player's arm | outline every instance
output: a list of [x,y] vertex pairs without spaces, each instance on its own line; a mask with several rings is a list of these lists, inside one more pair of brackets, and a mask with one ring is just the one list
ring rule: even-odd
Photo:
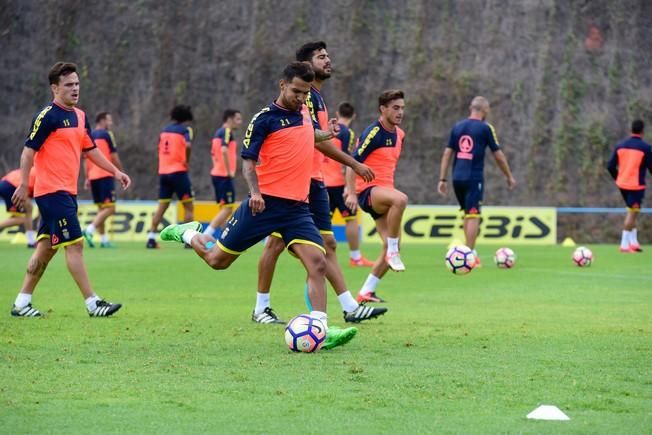
[[609,159],[606,167],[611,176],[614,180],[617,178],[618,172],[618,158],[616,150],[614,150],[611,155],[610,159]]
[[194,134],[192,128],[188,126],[186,132],[184,136],[186,143],[186,162],[190,162],[191,151],[191,147]]
[[230,163],[228,153],[228,147],[226,146],[221,146],[221,151],[225,168],[229,177],[234,178],[235,174],[230,172]]
[[366,165],[357,161],[348,154],[343,152],[330,142],[330,139],[336,136],[339,131],[339,126],[334,118],[329,121],[330,132],[325,132],[321,130],[315,130],[315,146],[317,149],[328,157],[351,168],[368,183],[375,178],[375,175],[371,169]]
[[131,185],[131,181],[130,177],[119,169],[100,152],[98,148],[93,148],[84,152],[86,156],[94,163],[101,168],[111,173],[120,183],[124,191]]
[[249,206],[253,215],[260,213],[265,210],[265,202],[260,191],[256,171],[256,161],[249,159],[243,159],[243,175],[250,191]]
[[123,166],[120,158],[119,157],[113,133],[111,131],[107,131],[107,141],[109,145],[110,156],[110,160],[120,171],[124,172]]
[[[84,162],[83,167],[84,180],[83,187],[86,190],[90,189],[90,181],[88,175],[88,168],[86,162]],[[84,155],[83,157],[85,161],[87,157]]]
[[355,186],[355,174],[352,169],[347,167],[345,174],[345,198],[344,196],[345,204],[352,210],[350,211],[355,212],[358,205],[358,200],[356,191]]
[[452,159],[453,153],[453,149],[449,147],[446,147],[443,153],[440,164],[440,173],[438,185],[438,192],[445,197],[448,193],[448,183],[447,176]]
[[12,198],[12,202],[19,208],[24,207],[29,198],[29,174],[34,162],[34,158],[36,151],[32,148],[25,146],[21,154],[20,163],[20,167],[21,183],[17,186]]
[[505,176],[506,178],[509,189],[513,189],[516,185],[516,181],[512,174],[506,157],[502,150],[498,149],[493,154],[495,159],[498,166]]
[[241,151],[241,156],[243,160],[242,172],[249,189],[250,193],[249,205],[254,215],[261,212],[265,209],[265,202],[260,191],[256,171],[256,165],[262,145],[269,131],[269,127],[266,119],[264,115],[269,112],[269,108],[264,108],[253,117],[248,126],[243,141],[243,147]]

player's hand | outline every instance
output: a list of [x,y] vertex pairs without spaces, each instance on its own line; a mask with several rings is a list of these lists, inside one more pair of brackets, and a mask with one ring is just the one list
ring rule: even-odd
[[443,196],[447,196],[448,192],[448,183],[444,181],[439,181],[438,186],[438,190],[439,194]]
[[349,193],[345,196],[344,201],[345,199],[345,205],[353,212],[351,213],[356,213],[358,205],[358,201],[357,194],[355,193]]
[[90,181],[89,179],[85,179],[83,186],[84,190],[89,190],[90,188]]
[[121,185],[123,190],[125,190],[131,185],[131,181],[130,177],[126,174],[118,170],[115,174],[115,178],[119,181]]
[[333,118],[329,120],[329,130],[330,132],[333,136],[334,137],[338,135],[340,131],[340,127],[339,124],[335,118]]
[[12,196],[12,202],[16,207],[18,209],[22,209],[25,205],[29,197],[28,192],[26,187],[21,184],[15,190]]
[[264,211],[265,207],[265,202],[260,193],[256,193],[258,194],[251,194],[251,197],[249,199],[249,206],[252,212],[253,217],[254,216],[258,213],[262,213]]
[[375,178],[375,174],[371,168],[364,164],[359,163],[354,167],[352,168],[357,175],[361,177],[362,177],[365,182],[370,182]]
[[516,186],[516,181],[513,176],[511,176],[507,179],[507,183],[509,190],[513,190]]
[[228,172],[228,176],[231,178],[234,178],[235,176],[235,172]]

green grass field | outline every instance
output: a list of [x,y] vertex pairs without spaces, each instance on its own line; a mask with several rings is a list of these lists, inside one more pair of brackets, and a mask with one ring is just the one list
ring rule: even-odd
[[[339,433],[652,433],[652,277],[650,245],[642,255],[620,255],[614,246],[591,246],[597,260],[591,268],[581,269],[571,265],[569,247],[515,247],[519,259],[514,270],[499,270],[491,264],[492,246],[479,247],[485,266],[463,277],[450,274],[443,265],[444,246],[403,246],[407,273],[387,275],[378,292],[388,299],[389,314],[360,326],[359,336],[347,346],[314,354],[292,354],[285,346],[282,327],[253,324],[249,318],[255,301],[256,266],[261,247],[252,248],[230,270],[218,272],[207,267],[193,252],[168,244],[159,251],[147,251],[140,245],[124,244],[114,251],[86,249],[86,259],[97,293],[125,306],[113,319],[90,319],[60,253],[46,273],[33,302],[47,316],[42,319],[15,319],[9,315],[30,251],[3,243],[0,247],[1,282],[0,293],[6,311],[0,315],[0,433]],[[303,300],[303,271],[295,260],[284,254],[277,270],[271,305],[285,318],[306,311]],[[566,422],[529,421],[525,416],[540,404],[555,404],[572,419]],[[352,290],[356,293],[368,270],[343,267]],[[329,292],[330,324],[344,325],[336,298]],[[368,245],[365,252],[376,254],[378,246]],[[342,265],[347,254],[344,245],[340,245]]]

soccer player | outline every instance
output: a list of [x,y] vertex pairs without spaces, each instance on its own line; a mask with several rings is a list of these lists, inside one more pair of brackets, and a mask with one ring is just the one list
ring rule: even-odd
[[620,248],[620,252],[642,252],[637,236],[636,222],[645,193],[646,179],[646,169],[652,173],[652,153],[651,146],[643,140],[645,126],[643,121],[637,119],[631,123],[631,136],[616,146],[607,164],[607,168],[619,189],[627,207],[627,212],[622,233]]
[[204,234],[218,237],[215,233],[218,229],[222,230],[226,221],[233,211],[233,205],[235,202],[235,190],[233,182],[237,168],[237,145],[233,134],[234,130],[239,129],[242,123],[242,117],[240,111],[232,109],[226,109],[223,115],[223,125],[216,132],[212,141],[211,153],[213,162],[213,167],[211,171],[212,181],[214,187],[216,200],[220,209],[217,214],[206,228]]
[[[324,141],[333,137],[337,131],[336,123],[331,123],[328,131],[315,130],[307,107],[304,103],[309,93],[314,74],[308,63],[294,62],[286,66],[279,84],[280,92],[276,100],[253,117],[246,131],[241,154],[243,161],[243,174],[250,191],[250,197],[240,204],[217,241],[210,236],[199,233],[202,224],[195,222],[168,226],[160,234],[162,240],[184,242],[192,246],[196,253],[213,269],[226,269],[246,250],[273,232],[278,232],[290,251],[300,259],[308,274],[309,296],[314,309],[310,314],[321,320],[327,328],[325,275],[326,265],[322,238],[311,216],[311,212],[307,201],[310,188],[310,179],[315,142]],[[323,348],[329,349],[349,341],[357,332],[357,328],[338,329],[329,327]]]
[[400,257],[399,245],[402,217],[408,202],[408,196],[394,187],[394,174],[401,152],[405,135],[404,131],[399,127],[403,119],[405,106],[404,93],[400,90],[386,90],[379,97],[380,118],[365,129],[353,154],[355,159],[370,166],[376,174],[376,179],[369,182],[347,171],[347,196],[346,203],[351,207],[358,205],[374,219],[377,231],[383,242],[383,247],[357,297],[358,302],[386,302],[376,292],[377,285],[389,269],[399,272],[404,271],[405,267]]
[[31,305],[33,292],[51,260],[62,246],[65,250],[67,267],[84,297],[88,313],[92,317],[109,317],[121,308],[121,304],[105,301],[94,292],[89,280],[83,258],[83,237],[77,214],[77,185],[82,152],[101,168],[112,173],[125,190],[131,184],[130,178],[106,159],[93,142],[90,125],[83,111],[75,107],[79,99],[80,85],[76,64],[57,61],[51,68],[48,75],[53,101],[38,112],[34,119],[21,156],[21,180],[12,198],[17,207],[22,207],[28,199],[29,171],[34,167],[36,174],[34,197],[41,214],[41,222],[38,233],[36,250],[29,261],[23,283],[11,311],[12,316],[27,317],[38,317],[42,313]]
[[[372,180],[373,174],[367,166],[355,161],[349,154],[337,149],[329,140],[316,144],[312,161],[309,197],[309,205],[312,217],[323,239],[326,251],[326,275],[337,296],[344,313],[344,319],[348,322],[358,322],[374,318],[385,313],[387,309],[362,306],[353,297],[348,289],[336,255],[337,244],[333,234],[328,194],[323,181],[322,167],[324,160],[324,154],[350,167],[367,180]],[[309,109],[314,129],[327,131],[329,123],[327,108],[320,92],[322,85],[331,75],[331,62],[324,41],[306,43],[296,51],[296,61],[305,62],[311,65],[315,75],[306,104]],[[286,245],[282,239],[273,234],[267,241],[258,265],[259,276],[256,303],[252,315],[252,321],[263,324],[284,323],[271,308],[270,295],[271,285],[276,264]]]
[[[10,217],[0,222],[0,229],[22,224],[24,227],[28,248],[36,248],[36,236],[32,226],[32,205],[31,200],[26,201],[24,207],[18,207],[13,203],[12,198],[17,186],[19,186],[21,180],[20,169],[15,169],[6,174],[0,181],[0,196],[5,202],[6,206],[6,210]],[[32,199],[35,179],[35,173],[33,168],[29,171],[28,190],[28,197]]]
[[184,220],[188,222],[193,220],[194,208],[193,204],[194,196],[188,172],[188,163],[190,156],[193,132],[189,124],[193,119],[193,115],[190,106],[178,105],[172,109],[170,115],[172,123],[165,127],[159,137],[158,151],[159,161],[159,205],[152,219],[151,229],[148,234],[146,248],[156,250],[159,246],[156,240],[158,226],[172,199],[174,193],[182,204],[184,209]]
[[[98,208],[98,212],[92,223],[88,225],[82,233],[90,248],[94,248],[93,235],[97,229],[101,239],[100,247],[105,248],[113,247],[109,240],[105,225],[106,220],[115,213],[115,185],[114,176],[87,158],[86,163],[86,189],[90,185],[94,202]],[[124,170],[118,154],[111,128],[113,124],[112,115],[108,112],[99,112],[95,119],[96,124],[92,136],[99,151],[120,170]]]
[[452,176],[454,191],[461,208],[464,212],[464,230],[466,246],[473,250],[476,257],[476,266],[480,263],[475,247],[476,240],[479,230],[480,209],[483,197],[484,177],[484,164],[485,150],[488,146],[492,152],[498,166],[505,176],[507,185],[511,191],[517,184],[512,174],[506,157],[500,148],[494,127],[485,120],[490,110],[489,100],[481,96],[475,96],[471,102],[469,118],[458,122],[451,131],[448,144],[441,159],[438,192],[444,196],[448,194],[448,185],[447,174],[452,159],[453,161],[453,172]]
[[[350,266],[355,267],[370,267],[374,263],[364,258],[360,251],[359,227],[356,213],[357,209],[350,209],[344,202],[345,174],[345,169],[342,164],[329,158],[325,158],[323,164],[324,183],[327,188],[329,199],[331,217],[337,208],[345,222],[345,232],[350,252]],[[349,127],[355,116],[355,109],[350,103],[344,102],[339,105],[336,115],[340,130],[337,136],[332,141],[339,149],[348,154],[352,153],[357,141],[354,131]]]

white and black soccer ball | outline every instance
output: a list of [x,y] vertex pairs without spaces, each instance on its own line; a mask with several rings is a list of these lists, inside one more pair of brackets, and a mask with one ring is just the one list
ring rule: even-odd
[[502,247],[497,250],[495,254],[494,260],[496,265],[500,268],[508,269],[514,267],[516,260],[516,255],[512,249],[506,247]]
[[572,259],[575,264],[580,267],[587,267],[592,265],[593,259],[593,254],[591,250],[584,246],[580,246],[573,252]]
[[291,351],[298,352],[304,352],[309,353],[314,352],[320,349],[326,337],[326,329],[323,323],[318,319],[309,315],[299,315],[290,320],[285,329],[285,341]]
[[452,273],[461,275],[469,273],[475,266],[477,260],[475,255],[469,247],[462,245],[457,245],[450,248],[445,257],[445,262],[446,266]]

